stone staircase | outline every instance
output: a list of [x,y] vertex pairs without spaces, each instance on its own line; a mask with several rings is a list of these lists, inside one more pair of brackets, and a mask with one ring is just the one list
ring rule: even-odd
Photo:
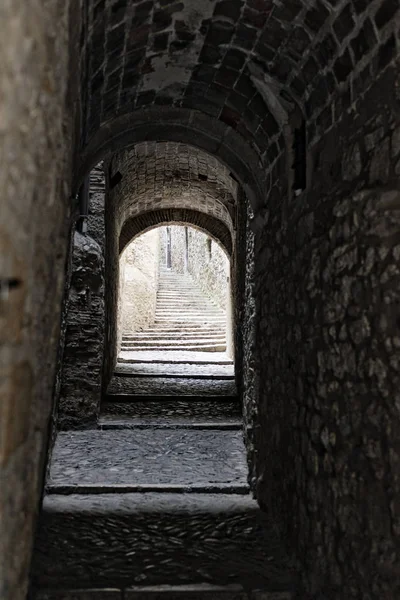
[[125,332],[122,338],[121,352],[136,351],[193,351],[226,352],[226,315],[224,311],[212,303],[200,290],[189,275],[179,274],[165,268],[160,268],[154,325],[144,331],[132,333]]
[[247,466],[241,428],[241,417],[232,364],[225,360],[209,362],[192,359],[191,363],[177,360],[171,364],[151,360],[129,364],[120,363],[108,389],[97,428],[89,430],[59,432],[55,442],[33,557],[31,599],[36,600],[293,600],[297,582],[296,571],[285,553],[274,526],[252,498],[247,481]]

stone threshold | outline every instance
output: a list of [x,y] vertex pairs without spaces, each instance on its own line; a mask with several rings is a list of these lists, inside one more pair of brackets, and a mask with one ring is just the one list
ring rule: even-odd
[[96,484],[50,484],[46,486],[46,494],[51,495],[67,495],[129,494],[153,493],[168,494],[229,494],[246,495],[250,493],[250,487],[246,484],[217,483],[219,484],[191,484],[187,485],[177,484]]
[[220,586],[208,584],[199,584],[197,585],[184,585],[170,586],[166,585],[152,586],[137,586],[123,589],[111,588],[65,589],[44,589],[34,595],[33,600],[151,600],[292,600],[293,596],[291,592],[278,592],[262,590],[247,591],[240,585],[232,585]]
[[152,394],[125,394],[119,393],[111,394],[107,393],[106,398],[107,402],[142,402],[148,400],[159,402],[176,399],[177,400],[187,400],[193,402],[204,401],[227,402],[232,402],[237,401],[237,395],[200,395],[178,394],[179,393],[171,394],[156,395]]
[[101,417],[98,423],[98,428],[104,430],[135,429],[143,430],[148,429],[159,429],[163,430],[176,429],[190,429],[213,430],[238,430],[242,429],[242,425],[241,420],[233,420],[230,422],[193,422],[191,423],[178,421],[174,423],[156,422],[141,422],[137,420],[122,419],[118,421]]
[[154,372],[119,370],[115,370],[113,376],[116,377],[121,377],[166,378],[170,378],[174,379],[179,377],[181,379],[215,380],[232,380],[235,378],[234,374],[193,373],[186,373],[188,374],[162,371],[158,372]]

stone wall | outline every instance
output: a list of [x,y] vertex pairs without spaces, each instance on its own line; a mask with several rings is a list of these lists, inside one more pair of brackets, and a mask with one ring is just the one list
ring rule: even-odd
[[[43,472],[60,329],[60,316],[66,266],[66,251],[69,237],[71,202],[71,167],[74,125],[73,102],[67,102],[68,82],[69,10],[74,11],[77,4],[62,0],[5,0],[0,3],[0,48],[1,64],[0,89],[0,206],[0,279],[3,290],[9,288],[9,294],[1,292],[0,305],[0,594],[1,600],[25,600],[34,525],[42,488]],[[79,36],[79,24],[75,21],[75,28]],[[74,82],[70,81],[70,100]]]
[[62,352],[62,367],[59,396],[56,400],[56,417],[57,427],[61,429],[91,427],[96,421],[99,413],[102,390],[102,378],[104,347],[104,315],[105,309],[104,258],[105,236],[104,208],[105,184],[103,165],[101,162],[90,174],[89,183],[89,208],[87,220],[87,231],[84,235],[76,232],[73,241],[71,271],[67,285],[65,303],[65,337]]
[[336,125],[328,124],[326,133],[312,136],[309,145],[312,169],[309,175],[309,190],[290,203],[286,217],[279,199],[279,183],[270,201],[263,228],[256,233],[255,289],[259,314],[256,345],[260,353],[259,403],[246,407],[246,415],[252,415],[257,427],[249,439],[250,458],[259,501],[281,526],[290,546],[295,547],[302,562],[305,585],[312,597],[340,600],[347,598],[391,599],[399,596],[399,468],[398,441],[400,433],[399,395],[400,295],[398,266],[400,242],[399,148],[400,86],[398,63],[393,64],[353,103],[342,109]]
[[[230,266],[229,259],[218,243],[206,234],[191,227],[187,227],[188,241],[188,252],[187,271],[205,294],[221,308],[226,309],[228,278],[230,274]],[[179,273],[185,273],[185,226],[171,226],[171,248],[172,268]],[[161,235],[161,261],[165,262],[165,255],[166,233],[163,227]]]
[[124,282],[120,292],[119,305],[122,312],[120,326],[124,334],[145,329],[154,323],[159,266],[159,243],[160,229],[154,229],[138,237],[125,249],[120,258],[120,277]]
[[95,425],[100,409],[104,335],[104,259],[101,248],[93,238],[76,232],[74,238],[72,273],[69,292],[66,335],[63,357],[63,368],[58,413],[58,427],[62,429],[81,428]]

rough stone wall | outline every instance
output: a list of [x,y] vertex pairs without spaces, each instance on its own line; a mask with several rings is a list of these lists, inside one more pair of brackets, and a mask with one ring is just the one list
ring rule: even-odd
[[152,211],[173,208],[196,210],[213,217],[232,229],[231,211],[235,203],[237,191],[237,183],[230,175],[228,169],[212,156],[189,145],[170,142],[144,142],[135,145],[134,149],[129,149],[116,155],[112,162],[113,173],[118,171],[123,175],[118,187],[119,200],[116,212],[120,225],[128,218]]
[[59,429],[82,428],[95,425],[100,408],[104,342],[104,257],[101,247],[92,237],[76,232],[74,238],[72,273],[69,290],[67,324],[63,357],[63,368],[58,413],[58,425]]
[[119,305],[122,312],[120,326],[123,333],[127,333],[142,330],[153,324],[155,314],[159,267],[159,243],[160,229],[154,229],[140,236],[127,247],[120,258],[120,279],[125,280],[120,292]]
[[67,288],[64,344],[62,354],[62,369],[57,410],[57,427],[62,429],[86,427],[96,422],[101,400],[104,350],[104,326],[105,296],[104,273],[105,223],[104,215],[105,207],[105,181],[103,164],[101,163],[90,173],[89,190],[89,208],[87,220],[87,231],[85,235],[75,233],[72,254],[71,273]]
[[118,300],[119,295],[122,290],[119,283],[123,281],[119,276],[119,234],[120,232],[116,217],[115,208],[116,203],[112,200],[119,197],[111,193],[109,186],[109,179],[107,176],[106,181],[106,195],[105,212],[106,234],[105,271],[105,296],[106,300],[105,317],[105,348],[108,350],[104,353],[103,372],[103,382],[106,387],[112,376],[117,359],[118,350],[119,344],[118,333],[123,328],[119,327]]
[[69,1],[5,0],[0,3],[0,53],[1,59],[0,96],[0,271],[1,288],[6,289],[10,283],[9,295],[1,292],[0,307],[0,596],[3,600],[25,600],[33,532],[41,491],[57,351],[69,229],[71,167],[74,125],[73,104],[66,102],[68,81]]
[[[400,317],[399,265],[400,221],[399,164],[400,81],[398,63],[392,63],[375,82],[363,82],[368,89],[339,113],[334,128],[329,123],[326,133],[312,136],[309,145],[313,166],[308,192],[293,200],[285,217],[278,204],[278,195],[272,197],[264,228],[256,234],[256,294],[260,316],[256,344],[260,351],[260,402],[247,408],[246,413],[256,415],[255,449],[249,448],[257,482],[257,494],[261,503],[283,527],[289,543],[302,559],[305,584],[313,598],[363,598],[392,600],[400,594],[399,559],[399,455],[400,415],[398,406]],[[350,100],[344,89],[341,101]]]

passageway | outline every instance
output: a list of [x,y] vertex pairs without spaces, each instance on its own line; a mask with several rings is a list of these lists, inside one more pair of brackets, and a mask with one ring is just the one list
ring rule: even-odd
[[[398,0],[1,0],[0,5],[0,473],[0,600],[62,600],[397,600],[400,596],[400,275],[400,8]],[[226,311],[226,351],[220,356],[221,329],[172,361],[171,337],[157,338],[161,354],[155,362],[141,346],[155,333],[140,300],[133,300],[135,318],[144,319],[132,337],[120,302],[129,245],[162,227],[194,229],[212,240],[201,245],[201,252],[223,251],[229,263],[230,303],[217,309]],[[191,281],[169,258],[161,275],[159,297],[150,285],[156,317],[177,329],[174,284]],[[191,273],[192,283],[208,294],[204,284]]]
[[120,259],[119,314],[119,323],[121,344],[118,361],[123,362],[138,360],[148,354],[148,360],[156,360],[156,351],[160,360],[179,359],[179,353],[198,352],[205,362],[210,359],[209,352],[232,356],[233,348],[232,298],[230,284],[230,268],[229,259],[221,248],[207,235],[195,229],[184,226],[163,226],[138,237],[123,252]]

